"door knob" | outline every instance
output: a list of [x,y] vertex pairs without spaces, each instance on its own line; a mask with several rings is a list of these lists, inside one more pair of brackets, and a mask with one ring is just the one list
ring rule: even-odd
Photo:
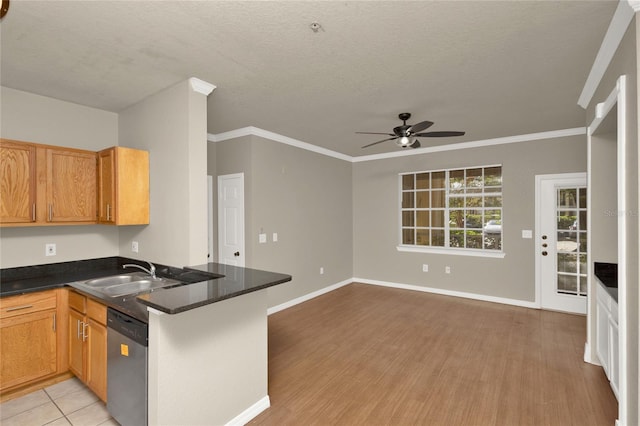
[[547,256],[548,252],[546,251],[542,251],[542,255],[545,256]]
[[234,255],[235,256],[237,257],[240,256],[239,250],[238,252],[235,252]]

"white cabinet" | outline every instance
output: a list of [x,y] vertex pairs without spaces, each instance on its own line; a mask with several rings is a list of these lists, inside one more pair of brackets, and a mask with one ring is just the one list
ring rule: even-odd
[[616,397],[618,397],[619,365],[618,320],[618,306],[616,301],[607,292],[601,285],[597,285],[597,292],[596,321],[597,324],[596,352],[599,359]]

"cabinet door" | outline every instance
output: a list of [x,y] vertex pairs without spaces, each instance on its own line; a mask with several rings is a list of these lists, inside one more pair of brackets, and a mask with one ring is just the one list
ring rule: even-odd
[[106,402],[107,396],[107,328],[90,317],[88,320],[87,357],[86,382],[89,388],[95,392],[102,400]]
[[0,223],[26,223],[35,221],[36,183],[35,167],[36,149],[34,145],[19,143],[13,143],[3,139],[0,144]]
[[60,149],[47,149],[47,217],[49,222],[96,222],[96,154],[91,152],[75,151]]
[[619,353],[618,325],[610,317],[609,324],[609,365],[610,375],[609,373],[610,384],[617,398],[618,396],[619,372],[619,363],[618,359]]
[[85,378],[84,371],[84,342],[83,342],[86,331],[84,320],[84,315],[73,310],[69,310],[69,368],[76,376],[82,380]]
[[2,390],[51,375],[56,373],[57,363],[56,325],[55,321],[56,309],[52,309],[33,313],[20,315],[2,319],[0,325],[0,346],[2,350],[2,356],[0,360],[0,389]]
[[609,319],[608,321],[609,316],[608,312],[599,300],[596,304],[596,323],[597,327],[596,342],[596,352],[607,377],[609,378]]
[[101,223],[107,223],[111,224],[115,223],[115,179],[116,175],[115,171],[115,149],[112,148],[98,153],[98,184],[97,188],[98,194],[98,221]]

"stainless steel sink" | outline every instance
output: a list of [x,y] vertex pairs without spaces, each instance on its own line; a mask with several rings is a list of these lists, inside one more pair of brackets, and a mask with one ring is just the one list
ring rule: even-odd
[[84,285],[89,286],[93,288],[97,288],[106,287],[128,283],[141,280],[148,279],[150,276],[141,272],[136,272],[134,273],[124,274],[104,277],[90,280],[83,282]]
[[159,277],[153,278],[149,275],[141,272],[134,272],[134,273],[114,275],[75,283],[78,287],[102,294],[108,297],[116,297],[135,294],[159,288],[173,286],[181,283],[180,281]]

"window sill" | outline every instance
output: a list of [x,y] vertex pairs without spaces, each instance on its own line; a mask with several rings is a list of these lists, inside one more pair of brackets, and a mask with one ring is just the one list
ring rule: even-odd
[[480,257],[491,258],[504,258],[506,254],[504,251],[486,251],[467,249],[436,248],[432,247],[421,247],[397,245],[397,250],[401,252],[426,253],[451,255]]

